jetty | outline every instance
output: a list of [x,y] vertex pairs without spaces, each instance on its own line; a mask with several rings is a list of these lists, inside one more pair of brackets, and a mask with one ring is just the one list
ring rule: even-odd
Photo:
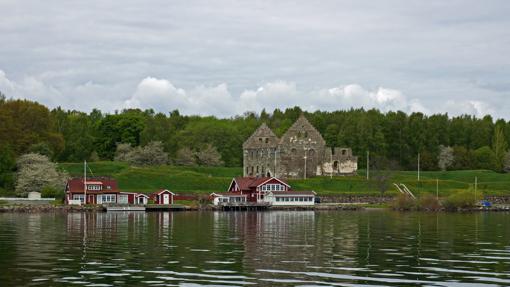
[[127,211],[138,211],[145,212],[146,210],[145,206],[107,206],[106,209],[107,212],[115,212],[122,211],[120,212]]

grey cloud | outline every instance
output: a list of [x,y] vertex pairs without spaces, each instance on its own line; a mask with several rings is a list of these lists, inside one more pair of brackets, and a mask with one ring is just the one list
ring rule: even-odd
[[[401,107],[432,112],[475,111],[466,106],[452,105],[445,111],[445,102],[479,102],[495,108],[482,110],[489,111],[500,117],[509,118],[510,92],[506,89],[510,59],[506,54],[510,47],[510,19],[506,16],[510,10],[510,2],[504,0],[484,1],[411,1],[407,0],[381,1],[236,1],[231,0],[209,1],[98,1],[23,1],[5,0],[0,3],[0,69],[6,72],[9,80],[18,85],[17,91],[4,90],[13,96],[35,98],[49,104],[88,110],[93,106],[110,111],[122,107],[138,93],[139,86],[148,76],[166,81],[186,92],[186,96],[203,100],[185,100],[182,109],[224,116],[237,110],[201,104],[217,97],[224,101],[231,100],[244,104],[236,109],[256,109],[273,105],[280,107],[299,105],[320,108],[329,98],[311,102],[300,96],[356,83],[369,93],[377,93],[379,87],[390,87],[406,96],[405,103],[396,100],[384,107]],[[278,97],[276,104],[257,89],[268,88],[267,84],[294,83],[294,90]],[[361,105],[368,107],[381,106],[376,100],[366,98]],[[255,102],[240,101],[251,92],[257,94]],[[148,107],[153,104],[148,100],[138,105]]]

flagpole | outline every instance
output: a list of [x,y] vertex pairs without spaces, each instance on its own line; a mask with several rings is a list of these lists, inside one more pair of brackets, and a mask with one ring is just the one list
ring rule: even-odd
[[87,202],[87,193],[86,195],[87,187],[87,183],[86,185],[87,177],[86,179],[87,173],[87,164],[85,159],[84,164],[84,204],[88,203]]
[[366,175],[368,181],[369,179],[369,167],[370,169],[369,164],[369,160],[370,154],[368,150],[367,153],[367,164],[366,168],[367,170]]
[[417,173],[418,171],[417,178],[419,182],[420,180],[420,153],[418,153],[418,169]]

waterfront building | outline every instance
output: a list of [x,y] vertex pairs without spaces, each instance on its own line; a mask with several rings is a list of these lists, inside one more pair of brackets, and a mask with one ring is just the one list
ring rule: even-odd
[[148,200],[148,196],[142,193],[128,192],[121,192],[118,187],[117,180],[106,177],[84,178],[79,177],[77,178],[73,178],[67,181],[65,189],[65,204],[73,204],[77,205],[88,204],[147,204]]
[[292,190],[290,185],[284,180],[274,177],[237,177],[232,180],[227,192],[221,193],[212,193],[211,196],[214,205],[244,204],[261,205],[301,206],[314,205],[316,192],[310,191],[296,191]]
[[154,202],[156,204],[162,204],[166,205],[173,204],[174,202],[174,198],[175,194],[169,190],[167,189],[163,189],[159,191],[151,194],[150,197]]

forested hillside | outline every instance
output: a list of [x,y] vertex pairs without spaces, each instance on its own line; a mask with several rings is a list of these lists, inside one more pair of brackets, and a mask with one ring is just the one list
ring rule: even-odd
[[[41,104],[24,100],[9,100],[4,97],[0,102],[0,131],[1,161],[8,163],[21,154],[35,152],[48,155],[52,160],[60,162],[75,162],[85,160],[113,160],[117,143],[128,143],[133,146],[143,146],[152,141],[161,141],[170,161],[175,161],[180,150],[188,147],[192,151],[202,150],[209,143],[218,151],[225,166],[242,166],[242,142],[264,121],[280,136],[297,118],[302,112],[298,107],[259,113],[247,113],[226,119],[211,117],[181,115],[176,109],[165,114],[147,110],[130,109],[110,114],[95,110],[89,113],[65,110],[60,108],[51,110]],[[401,169],[415,169],[417,162],[417,154],[421,153],[421,165],[424,170],[438,170],[438,157],[441,145],[452,147],[454,161],[448,169],[483,169],[502,170],[507,147],[506,143],[510,141],[510,122],[501,119],[497,120],[489,116],[480,119],[469,115],[451,118],[446,114],[426,115],[419,113],[406,114],[402,112],[383,113],[377,110],[356,109],[330,112],[318,111],[304,114],[321,133],[329,146],[352,147],[354,154],[359,155],[359,167],[364,169],[366,152],[370,151],[371,155],[393,161]]]

